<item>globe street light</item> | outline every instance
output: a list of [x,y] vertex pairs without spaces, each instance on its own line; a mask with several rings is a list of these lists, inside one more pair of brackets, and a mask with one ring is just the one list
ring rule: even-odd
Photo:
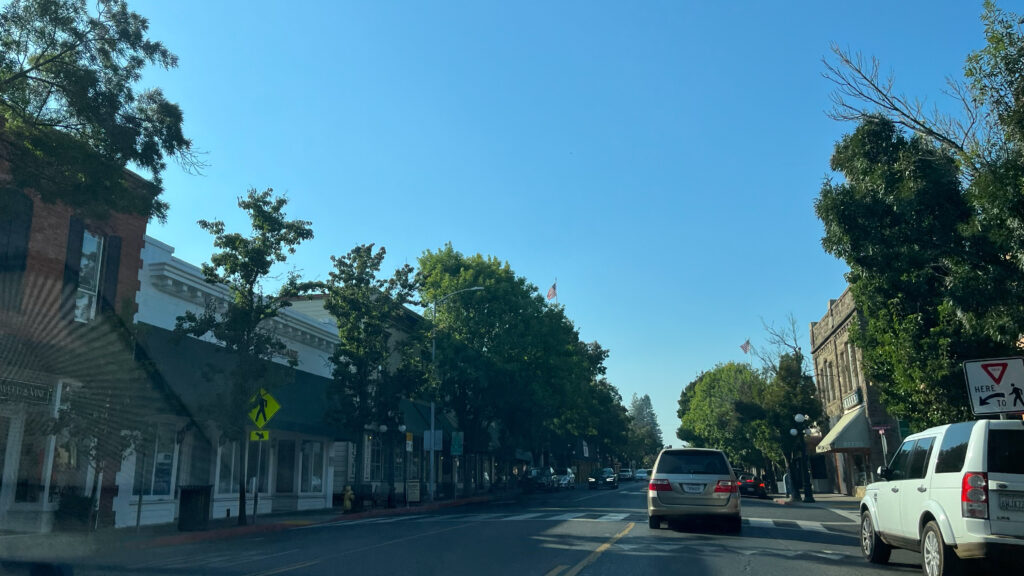
[[[800,431],[795,428],[791,428],[790,433],[793,437],[800,436],[800,446],[803,465],[804,502],[811,503],[815,502],[812,491],[810,473],[810,465],[806,449],[806,436],[811,432],[807,427]],[[810,420],[809,416],[802,414],[795,414],[794,421],[799,425]],[[794,501],[799,499],[799,493],[794,484],[792,497]]]

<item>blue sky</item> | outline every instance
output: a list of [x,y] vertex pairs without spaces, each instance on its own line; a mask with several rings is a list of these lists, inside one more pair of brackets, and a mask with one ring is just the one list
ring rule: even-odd
[[720,362],[747,360],[738,346],[749,337],[756,347],[765,339],[761,320],[782,324],[794,314],[807,350],[807,328],[845,288],[845,265],[823,252],[813,206],[835,141],[852,128],[825,117],[830,89],[821,62],[832,41],[880,58],[904,92],[953,108],[940,94],[947,75],[959,76],[966,53],[981,46],[980,2],[643,2],[639,6],[602,2],[220,2],[179,0],[172,2],[133,2],[133,8],[150,19],[151,33],[180,57],[178,70],[148,72],[141,86],[159,86],[185,110],[187,132],[210,164],[201,177],[172,166],[165,176],[169,222],[150,224],[150,235],[176,246],[176,256],[197,264],[208,260],[213,244],[196,219],[224,219],[233,230],[245,224],[235,202],[248,188],[272,188],[290,197],[289,216],[313,221],[316,238],[300,248],[292,263],[309,278],[325,278],[331,257],[363,242],[384,245],[392,269],[450,241],[460,251],[498,256],[545,292],[557,276],[559,299],[585,338],[611,349],[607,373],[627,401],[633,393],[650,393],[668,444],[674,442],[678,393],[700,372]]

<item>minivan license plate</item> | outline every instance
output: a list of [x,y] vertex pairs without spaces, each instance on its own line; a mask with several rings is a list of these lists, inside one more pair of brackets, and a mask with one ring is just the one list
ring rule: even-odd
[[1009,511],[1024,512],[1024,496],[1016,496],[1000,495],[999,502],[999,508],[1002,510]]
[[692,494],[697,493],[702,493],[704,490],[704,485],[700,484],[683,484],[683,488],[684,492]]

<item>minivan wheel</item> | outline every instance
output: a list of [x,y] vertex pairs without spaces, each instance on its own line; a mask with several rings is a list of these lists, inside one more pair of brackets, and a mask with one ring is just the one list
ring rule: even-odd
[[939,528],[933,520],[926,525],[922,534],[921,543],[922,573],[926,576],[951,576],[963,574],[963,565],[952,547],[945,545]]
[[649,528],[653,530],[660,529],[661,527],[661,518],[657,516],[649,516]]
[[883,564],[887,563],[890,557],[892,549],[889,545],[882,541],[874,529],[871,517],[869,512],[865,510],[861,516],[861,545],[862,553],[866,560],[872,563],[879,564]]

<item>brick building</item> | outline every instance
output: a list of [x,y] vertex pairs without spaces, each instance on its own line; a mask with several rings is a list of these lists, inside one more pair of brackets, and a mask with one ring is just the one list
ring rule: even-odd
[[889,415],[879,401],[877,388],[865,377],[862,368],[862,353],[850,342],[849,331],[857,312],[851,292],[848,288],[837,300],[830,300],[827,313],[817,322],[810,323],[810,334],[814,367],[819,396],[831,428],[816,448],[817,453],[827,455],[833,484],[841,493],[853,495],[874,479],[874,471],[884,463],[891,448],[898,447],[901,440],[898,422]]

